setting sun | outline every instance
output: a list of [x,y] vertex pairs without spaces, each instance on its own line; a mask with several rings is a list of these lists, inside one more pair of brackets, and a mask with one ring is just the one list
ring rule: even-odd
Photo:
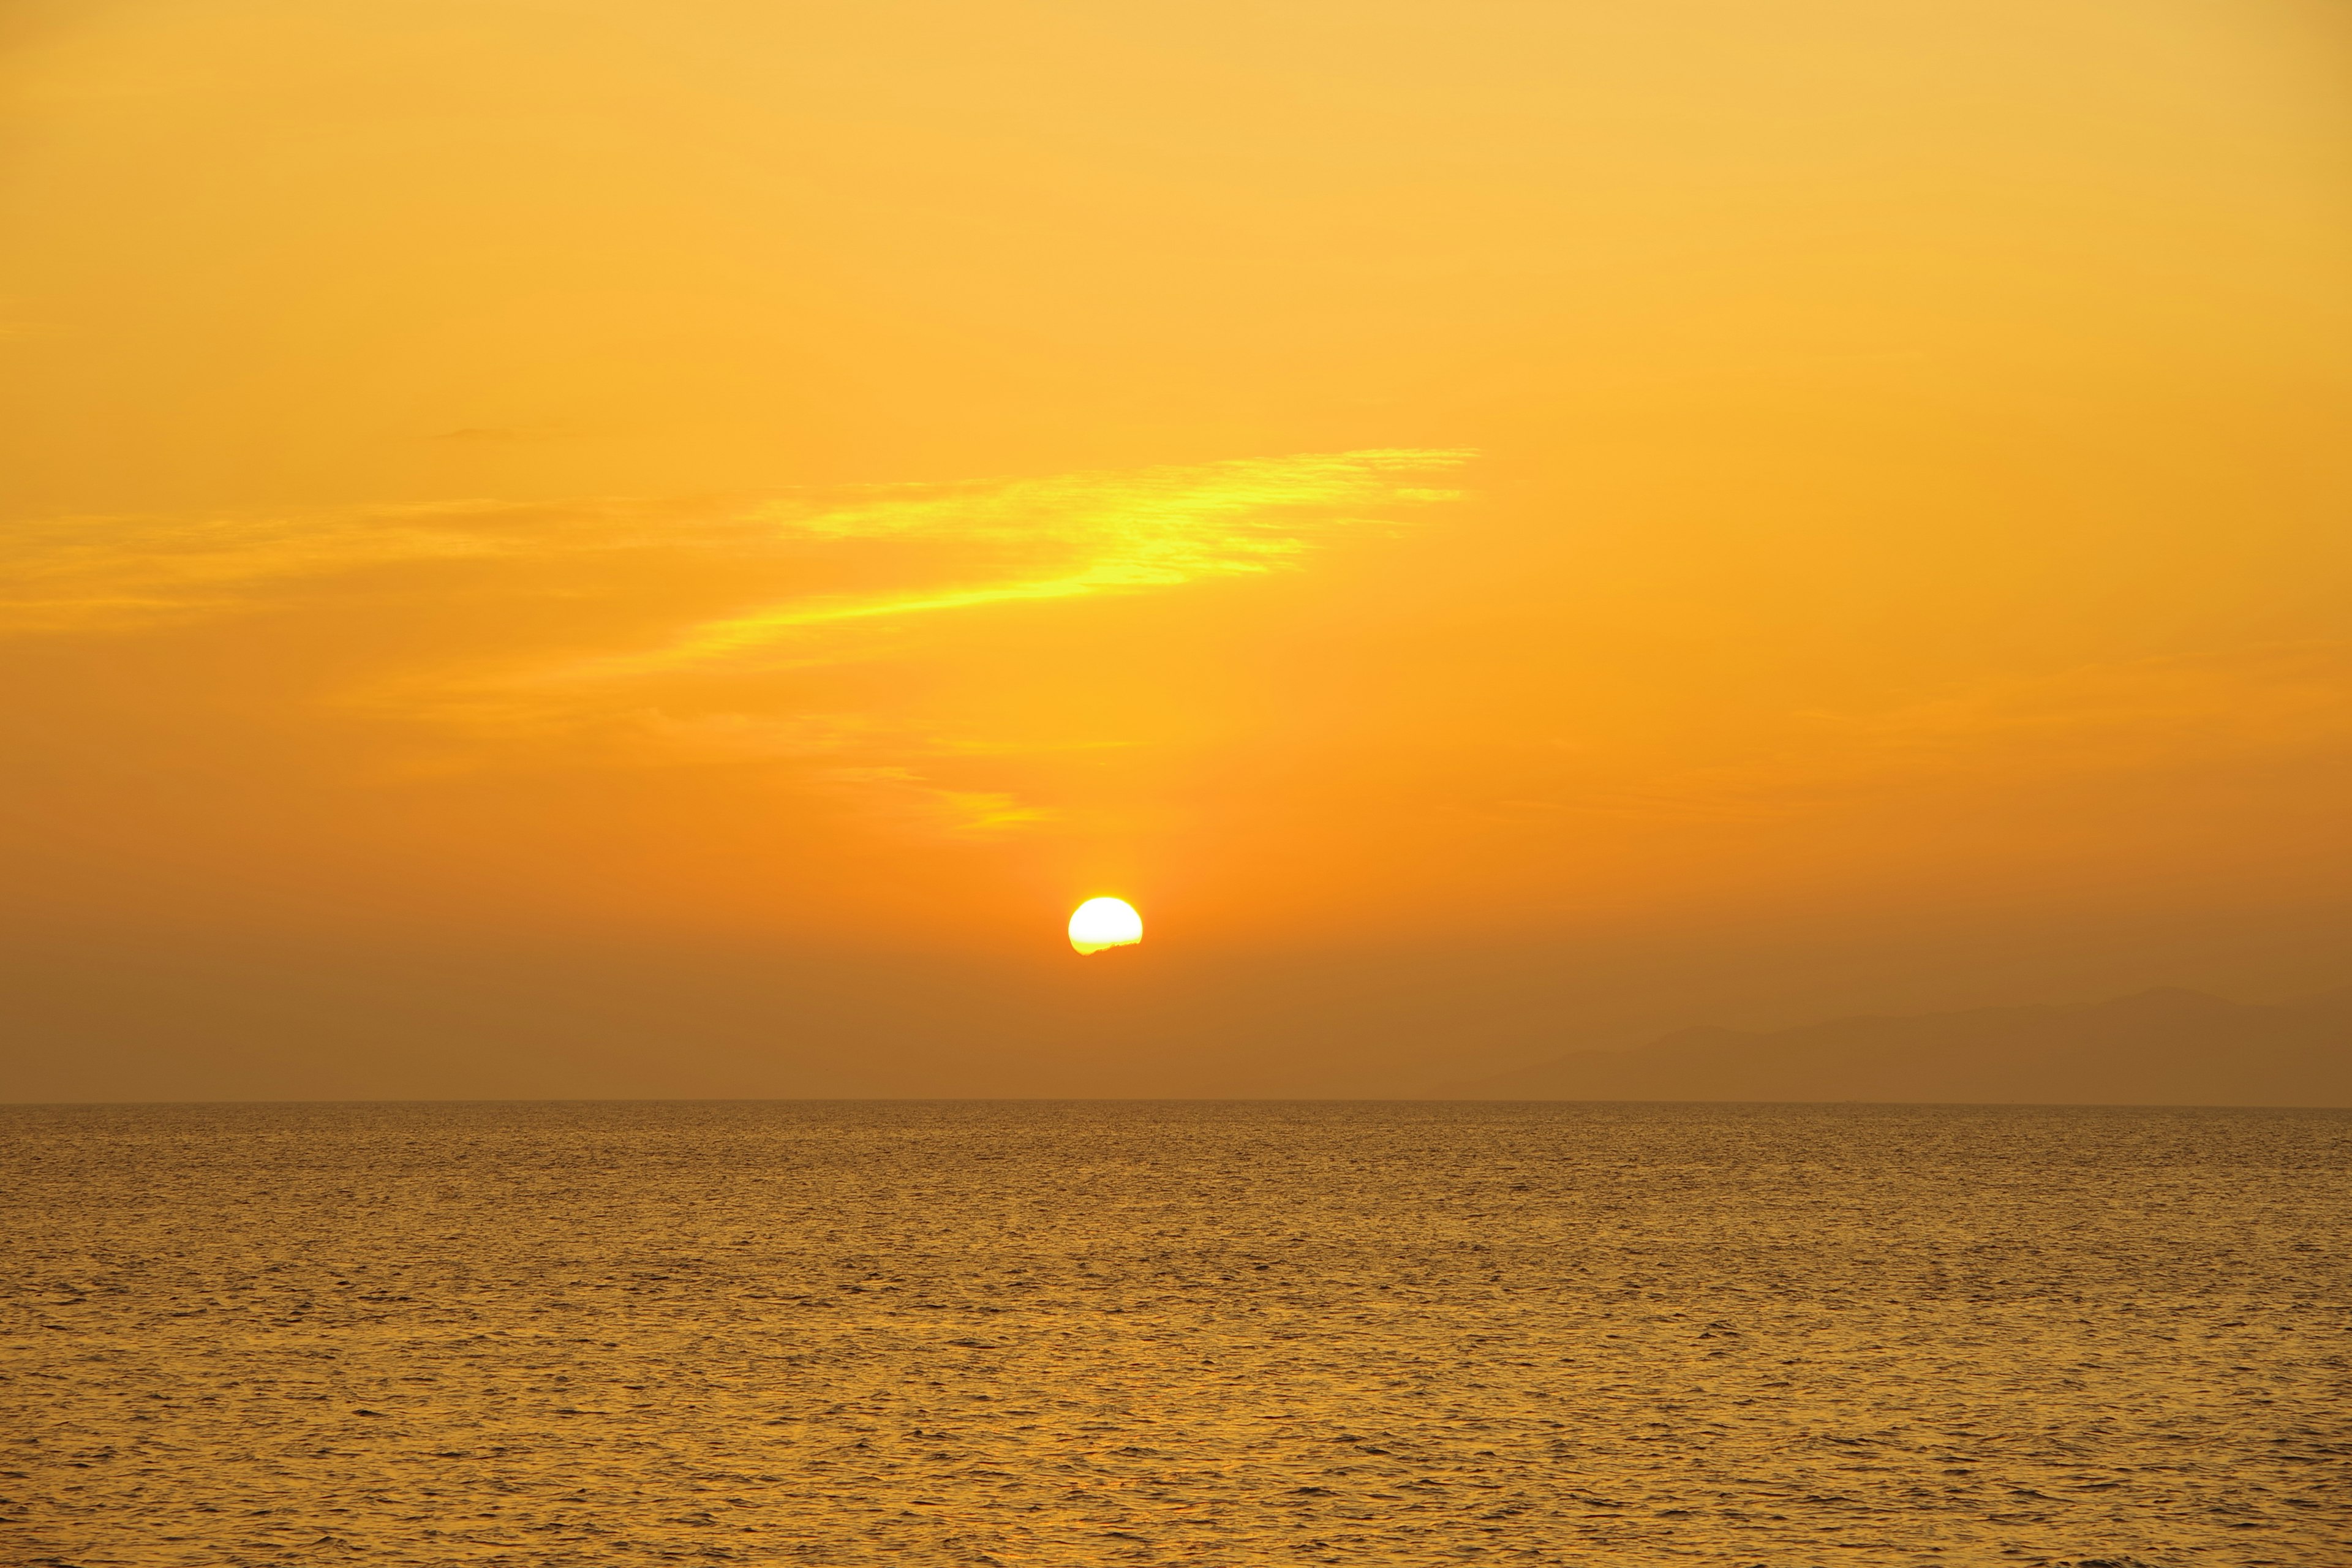
[[1107,948],[1138,944],[1143,932],[1139,914],[1131,905],[1117,898],[1098,897],[1086,900],[1073,912],[1068,924],[1069,942],[1079,954],[1089,954]]

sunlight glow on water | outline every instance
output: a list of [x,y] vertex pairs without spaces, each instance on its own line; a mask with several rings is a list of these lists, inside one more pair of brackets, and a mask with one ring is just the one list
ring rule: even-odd
[[1731,1563],[2080,1562],[2320,1564],[2339,1542],[2352,1113],[2097,1109],[1376,1104],[780,1104],[0,1108],[0,1190],[10,1194],[0,1519],[27,1562],[127,1566],[304,1563],[584,1564],[672,1560],[803,1563]]

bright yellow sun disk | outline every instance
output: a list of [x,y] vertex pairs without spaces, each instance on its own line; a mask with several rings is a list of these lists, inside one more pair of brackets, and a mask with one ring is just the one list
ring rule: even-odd
[[1139,916],[1133,907],[1118,898],[1097,897],[1084,901],[1072,915],[1068,924],[1068,936],[1074,949],[1081,954],[1089,954],[1107,948],[1139,943],[1143,929]]

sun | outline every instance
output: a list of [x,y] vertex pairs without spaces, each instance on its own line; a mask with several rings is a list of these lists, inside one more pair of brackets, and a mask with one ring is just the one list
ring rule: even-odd
[[1084,901],[1070,917],[1067,932],[1073,948],[1080,954],[1089,954],[1108,948],[1139,943],[1143,931],[1139,915],[1132,906],[1118,898],[1097,897]]

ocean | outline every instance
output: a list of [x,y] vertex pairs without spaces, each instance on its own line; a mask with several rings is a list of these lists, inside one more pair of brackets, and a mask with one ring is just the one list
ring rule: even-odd
[[607,1102],[0,1107],[0,1560],[13,1565],[895,1563],[1288,1563],[2308,1565],[2352,1563],[2352,1111],[2085,1108],[1349,1102]]

